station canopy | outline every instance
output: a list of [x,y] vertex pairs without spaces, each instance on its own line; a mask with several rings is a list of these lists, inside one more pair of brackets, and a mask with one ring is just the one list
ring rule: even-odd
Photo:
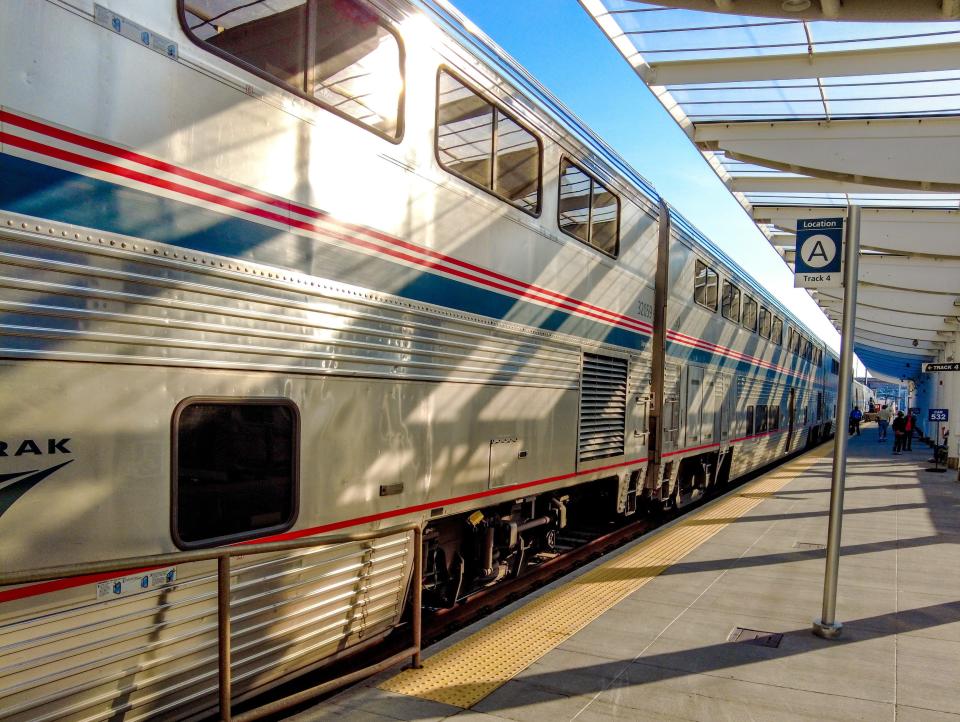
[[[918,379],[922,362],[932,360],[957,333],[960,292],[960,0],[781,0],[678,0],[657,5],[625,0],[580,0],[602,30],[684,130],[788,265],[792,267],[797,219],[845,216],[849,205],[862,206],[861,245],[855,351],[872,374],[884,380]],[[811,294],[839,330],[844,289],[822,289]]]

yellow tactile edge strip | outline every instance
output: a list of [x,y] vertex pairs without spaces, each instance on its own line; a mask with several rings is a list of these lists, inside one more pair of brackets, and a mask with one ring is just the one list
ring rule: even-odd
[[772,493],[780,489],[832,450],[832,445],[826,445],[745,486],[743,490],[706,507],[564,585],[534,600],[476,633],[428,658],[420,670],[409,669],[379,684],[383,690],[436,701],[463,708],[470,708],[531,664],[702,544],[726,526],[759,504]]

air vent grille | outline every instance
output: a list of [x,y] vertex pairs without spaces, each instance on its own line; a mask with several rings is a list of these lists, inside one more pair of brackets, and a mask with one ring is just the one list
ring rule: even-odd
[[584,461],[620,456],[624,453],[628,363],[625,359],[585,353],[583,360],[583,373],[580,411],[579,460]]

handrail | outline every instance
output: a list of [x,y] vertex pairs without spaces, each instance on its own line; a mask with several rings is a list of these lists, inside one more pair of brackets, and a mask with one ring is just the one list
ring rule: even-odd
[[[422,593],[422,529],[418,523],[409,523],[386,528],[329,537],[311,537],[293,540],[240,545],[210,549],[128,557],[94,562],[47,567],[26,571],[0,573],[0,587],[35,582],[47,581],[108,572],[141,571],[150,568],[217,559],[218,673],[218,695],[220,715],[222,722],[247,722],[275,713],[376,673],[410,657],[414,668],[420,668]],[[231,561],[233,557],[256,555],[305,548],[360,542],[408,532],[413,532],[414,556],[411,578],[412,596],[412,641],[408,648],[374,664],[235,716],[232,712],[232,697],[230,587]]]

